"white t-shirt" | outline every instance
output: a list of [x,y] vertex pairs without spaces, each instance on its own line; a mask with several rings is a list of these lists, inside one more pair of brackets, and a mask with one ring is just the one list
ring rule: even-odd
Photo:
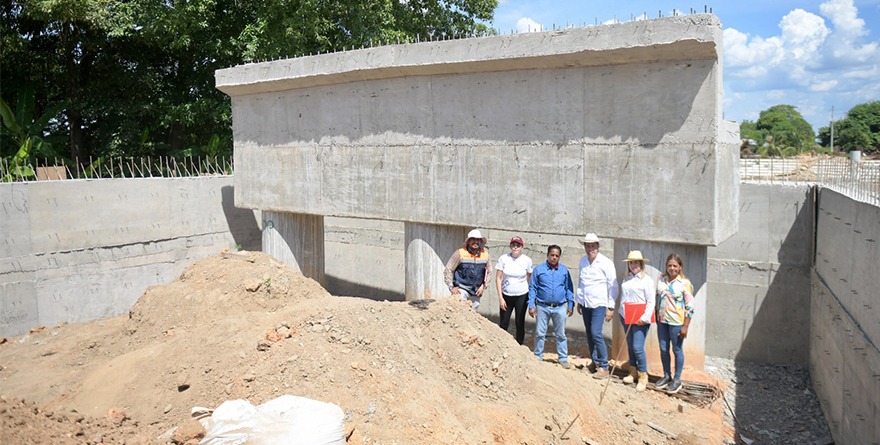
[[510,254],[506,254],[500,257],[496,265],[496,270],[502,271],[502,292],[507,295],[521,295],[529,292],[529,285],[527,279],[527,275],[533,271],[533,264],[531,258],[526,255],[522,254],[515,260]]

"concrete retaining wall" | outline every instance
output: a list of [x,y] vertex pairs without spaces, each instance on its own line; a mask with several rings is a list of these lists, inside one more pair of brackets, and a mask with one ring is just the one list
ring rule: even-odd
[[828,189],[821,189],[818,198],[815,269],[812,275],[812,288],[810,322],[810,372],[812,381],[836,443],[867,444],[880,444],[880,315],[878,262],[880,255],[880,207],[859,202]]
[[233,208],[232,177],[223,177],[78,180],[0,184],[0,335],[17,335],[37,325],[52,325],[60,321],[77,322],[120,315],[126,312],[148,286],[169,283],[191,262],[228,248],[261,249],[258,212]]
[[[58,321],[79,321],[123,314],[147,286],[168,282],[192,261],[223,248],[242,244],[245,248],[259,249],[258,221],[253,212],[232,208],[231,178],[213,178],[72,181],[1,185],[0,192],[3,204],[0,287],[2,291],[2,335],[21,332],[37,324],[52,324]],[[766,363],[808,363],[808,338],[786,334],[808,322],[809,268],[812,255],[812,189],[808,186],[741,184],[741,232],[709,252],[709,292],[705,309],[708,316],[706,349],[708,354]],[[326,217],[324,224],[326,284],[333,294],[396,300],[404,299],[404,223],[389,221]],[[548,244],[559,244],[564,248],[563,263],[574,269],[584,252],[575,237],[494,230],[486,230],[493,260],[507,251],[507,240],[516,233],[527,239],[526,253],[537,263],[543,262]],[[494,286],[490,286],[479,312],[490,317],[497,317],[498,307]],[[571,332],[583,332],[582,322],[573,318],[569,326]],[[613,241],[602,248],[604,255],[614,258]],[[611,326],[605,334],[611,338]]]
[[738,233],[717,246],[708,248],[709,263],[708,276],[709,286],[706,353],[710,355],[762,363],[808,365],[808,337],[804,335],[790,335],[809,323],[810,280],[809,275],[813,257],[814,209],[814,187],[809,185],[767,184],[742,183],[740,189]]

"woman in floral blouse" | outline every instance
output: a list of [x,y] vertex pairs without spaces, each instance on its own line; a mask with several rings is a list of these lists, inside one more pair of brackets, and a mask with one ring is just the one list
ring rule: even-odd
[[[654,385],[659,389],[667,388],[668,393],[677,393],[681,387],[681,374],[684,363],[684,356],[682,348],[683,341],[687,336],[688,328],[694,313],[693,303],[694,299],[693,287],[682,271],[683,267],[683,260],[679,255],[672,253],[666,259],[666,273],[662,275],[658,281],[657,292],[659,307],[657,320],[661,359],[664,371],[664,377]],[[671,342],[675,359],[675,378],[671,378],[669,346]]]

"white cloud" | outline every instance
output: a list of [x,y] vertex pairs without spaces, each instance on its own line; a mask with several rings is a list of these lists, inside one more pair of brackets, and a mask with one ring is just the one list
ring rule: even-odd
[[820,61],[815,58],[819,46],[823,43],[830,32],[826,26],[823,18],[800,9],[796,9],[783,17],[779,25],[782,31],[782,41],[787,56],[794,61],[800,62],[806,65],[818,65]]
[[[867,35],[864,20],[858,18],[858,11],[851,0],[828,0],[820,6],[820,10],[833,26],[829,27],[823,17],[799,8],[793,10],[784,16],[779,23],[780,35],[767,37],[753,36],[731,28],[723,30],[725,74],[741,81],[740,87],[757,90],[792,88],[807,88],[817,92],[850,87],[850,83],[869,81],[868,73],[873,73],[876,66],[875,60],[880,60],[880,42],[863,42],[863,36]],[[845,76],[840,71],[846,72],[865,73]]]
[[857,17],[858,10],[854,5],[852,0],[831,0],[820,5],[820,10],[822,14],[830,19],[834,26],[835,30],[838,34],[856,37],[867,35],[868,32],[864,29],[865,21]]
[[524,17],[519,19],[516,23],[516,28],[518,32],[533,32],[542,30],[542,25],[536,22],[528,17]]
[[796,105],[803,115],[815,125],[827,120],[832,104],[844,112],[848,107],[880,97],[880,39],[869,39],[869,29],[852,0],[826,0],[814,11],[798,8],[792,10],[779,20],[779,33],[766,35],[748,34],[732,28],[723,30],[723,49],[725,85],[725,96],[737,98],[732,103],[724,102],[725,115],[738,120],[756,118],[758,110],[781,103]]
[[[806,120],[815,122],[825,118],[826,114],[824,109],[816,105],[815,101],[799,101],[797,104],[798,110]],[[813,130],[818,131],[819,127],[815,126],[814,125]]]
[[876,79],[880,78],[880,65],[875,64],[871,68],[850,70],[844,73],[843,72],[843,77],[849,78],[860,79]]
[[827,80],[829,81],[824,81],[812,84],[809,88],[810,91],[819,92],[829,91],[838,84],[838,80]]
[[765,40],[758,36],[752,39],[752,42],[748,42],[749,35],[732,28],[728,28],[723,31],[724,53],[724,62],[726,67],[742,67],[751,66],[757,63],[773,65],[775,61],[781,60],[784,53],[781,39],[777,37],[773,37]]
[[851,0],[830,0],[819,6],[822,14],[828,16],[834,26],[835,31],[829,40],[827,45],[831,56],[841,63],[854,63],[867,62],[880,56],[877,42],[862,43],[862,37],[869,33],[865,28],[865,21],[857,16],[858,11]]

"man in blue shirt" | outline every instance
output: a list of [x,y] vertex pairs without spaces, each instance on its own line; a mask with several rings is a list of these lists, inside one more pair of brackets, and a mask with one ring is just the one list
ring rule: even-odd
[[574,303],[573,292],[573,283],[568,269],[563,265],[558,263],[562,252],[561,247],[552,244],[548,249],[547,261],[534,268],[529,285],[529,315],[536,319],[535,347],[534,354],[543,361],[543,354],[545,338],[549,322],[552,320],[554,328],[560,365],[566,369],[570,369],[567,352],[567,340],[565,332],[565,318],[572,316]]

